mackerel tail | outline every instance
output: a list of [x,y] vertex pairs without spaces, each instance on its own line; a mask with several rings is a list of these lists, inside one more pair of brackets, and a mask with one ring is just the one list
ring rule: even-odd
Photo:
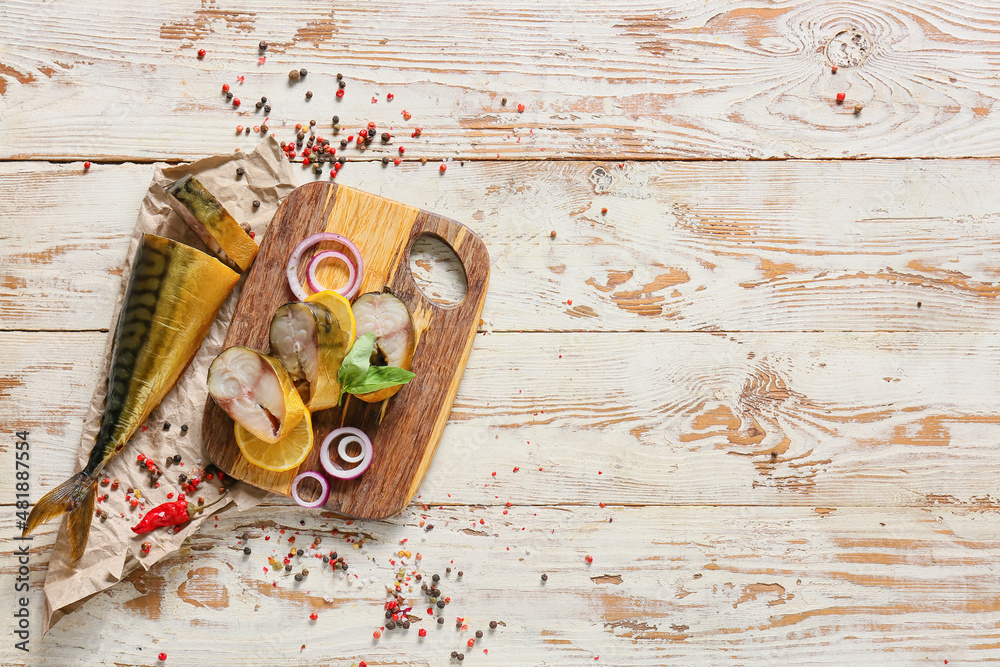
[[67,513],[67,534],[69,539],[71,559],[76,562],[83,553],[87,544],[91,523],[94,515],[97,484],[98,480],[85,469],[50,491],[35,504],[30,513],[23,529],[22,536],[28,535],[39,525]]
[[239,278],[238,274],[213,257],[178,242],[146,234],[139,245],[128,281],[113,340],[104,409],[99,430],[87,464],[81,471],[48,493],[35,504],[25,523],[23,535],[30,533],[42,523],[65,514],[72,561],[77,561],[85,551],[94,514],[98,479],[105,466],[124,449],[131,437],[174,385],[198,349],[220,307]]

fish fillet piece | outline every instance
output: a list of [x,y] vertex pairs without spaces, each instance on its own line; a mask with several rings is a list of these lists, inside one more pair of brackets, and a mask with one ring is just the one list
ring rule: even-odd
[[[368,333],[375,333],[375,345],[371,361],[374,366],[395,366],[406,370],[410,370],[415,347],[415,336],[412,320],[406,305],[386,288],[381,292],[362,293],[354,302],[352,308],[356,322],[356,336],[360,337]],[[403,385],[397,385],[366,394],[361,394],[357,397],[368,402],[377,402],[395,395]]]
[[212,363],[208,373],[208,389],[215,402],[245,429],[264,442],[274,443],[286,436],[303,419],[305,407],[288,373],[277,358],[239,345],[225,349]]
[[353,342],[353,333],[350,321],[343,324],[332,311],[319,303],[295,302],[279,306],[271,322],[269,332],[271,351],[281,362],[295,383],[308,409],[312,412],[332,407],[338,404],[341,395],[338,371]]
[[174,385],[199,348],[217,313],[239,278],[238,274],[213,257],[191,247],[163,237],[147,234],[141,239],[132,267],[116,326],[107,382],[107,392],[99,432],[85,468],[49,492],[34,505],[22,534],[30,534],[38,525],[65,513],[71,558],[76,562],[85,551],[92,519],[99,473],[109,461],[122,451],[131,437]]
[[165,189],[181,206],[173,206],[188,225],[217,257],[235,270],[243,272],[250,267],[258,251],[257,244],[225,208],[197,179],[190,175],[186,175]]

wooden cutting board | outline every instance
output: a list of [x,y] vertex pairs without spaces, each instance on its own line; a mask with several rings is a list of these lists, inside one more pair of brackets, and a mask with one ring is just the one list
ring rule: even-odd
[[[323,472],[319,459],[320,444],[329,432],[344,425],[365,430],[373,442],[374,458],[370,468],[356,480],[329,479],[332,490],[325,508],[355,518],[385,518],[401,511],[416,493],[427,470],[451,410],[476,333],[486,293],[490,266],[488,251],[480,238],[465,226],[449,219],[354,189],[327,183],[312,183],[297,188],[283,202],[272,221],[244,286],[224,346],[241,345],[264,352],[269,350],[269,324],[277,307],[295,299],[286,283],[285,266],[296,244],[312,234],[324,231],[342,234],[356,243],[364,258],[364,275],[360,293],[378,291],[387,286],[407,305],[412,315],[417,341],[411,369],[417,376],[389,400],[371,405],[349,396],[343,406],[313,413],[315,444],[307,459],[297,468],[281,473],[266,471],[246,461],[235,442],[232,419],[209,398],[205,407],[202,435],[208,455],[223,472],[260,488],[290,496],[291,482],[301,471]],[[464,265],[468,287],[464,299],[456,305],[443,306],[429,301],[419,289],[409,268],[409,249],[414,240],[425,233],[447,242]],[[336,262],[325,262],[317,272],[325,285],[345,284],[348,272]],[[333,245],[320,244],[307,251],[299,267],[300,278],[305,285],[305,268],[312,254]]]

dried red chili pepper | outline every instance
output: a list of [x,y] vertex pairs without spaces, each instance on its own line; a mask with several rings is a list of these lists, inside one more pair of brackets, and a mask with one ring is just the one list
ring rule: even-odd
[[143,534],[151,531],[156,528],[179,525],[188,521],[195,515],[218,502],[221,498],[208,505],[200,506],[190,503],[183,499],[162,504],[149,511],[132,530],[137,534]]

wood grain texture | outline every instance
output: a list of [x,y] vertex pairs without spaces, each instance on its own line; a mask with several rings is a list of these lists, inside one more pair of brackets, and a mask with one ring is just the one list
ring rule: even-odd
[[[410,368],[417,376],[389,400],[370,404],[349,396],[342,407],[318,411],[311,416],[317,445],[298,467],[281,473],[268,472],[246,461],[236,443],[231,418],[211,399],[206,403],[202,434],[206,452],[222,470],[257,487],[290,496],[293,479],[301,472],[314,471],[326,476],[320,463],[320,446],[327,434],[343,425],[361,429],[368,435],[377,454],[367,472],[357,480],[330,480],[330,496],[324,507],[350,517],[379,519],[400,512],[417,492],[433,456],[452,407],[476,333],[489,280],[490,260],[483,242],[465,226],[435,214],[349,188],[315,182],[296,189],[282,203],[263,240],[259,258],[248,275],[224,345],[240,345],[267,352],[271,316],[281,304],[294,300],[284,269],[295,247],[308,236],[322,231],[340,234],[354,241],[365,261],[360,294],[389,288],[407,307],[411,315],[416,348]],[[464,300],[446,308],[426,298],[410,272],[409,249],[416,239],[426,236],[437,238],[452,248],[464,267],[467,289]],[[322,244],[304,254],[298,266],[301,281],[309,258]],[[325,279],[326,284],[343,284],[347,275],[337,280]]]
[[[1000,419],[994,405],[1000,382],[1000,337],[996,334],[789,334],[559,333],[486,335],[477,339],[449,421],[416,501],[434,504],[634,504],[782,506],[916,506],[958,505],[991,508],[999,504],[994,454],[1000,442]],[[33,490],[38,494],[70,475],[90,387],[99,380],[87,356],[102,345],[103,334],[0,333],[0,344],[11,356],[0,360],[0,378],[8,390],[0,404],[0,421],[11,429],[32,428],[34,445]],[[0,498],[12,498],[14,479],[0,477]],[[12,466],[13,448],[0,441],[1,461]],[[67,399],[51,388],[64,384],[78,388]],[[40,368],[20,361],[33,354],[46,361]],[[179,471],[165,472],[164,483],[175,483]]]
[[[396,167],[347,163],[337,181],[463,222],[483,239],[491,255],[491,284],[484,311],[483,331],[632,331],[636,330],[811,331],[995,331],[999,329],[997,253],[1000,234],[1000,162],[991,160],[854,162],[658,163],[600,164],[577,162],[455,164],[443,177],[431,164]],[[33,165],[0,163],[0,187],[12,197],[0,199],[5,241],[0,247],[0,327],[10,329],[107,329],[136,207],[149,180],[149,166],[102,166],[85,175],[79,165]]]
[[[948,508],[630,507],[582,508],[495,506],[414,508],[389,521],[344,523],[286,507],[264,506],[242,513],[224,512],[212,526],[194,535],[177,554],[88,601],[54,628],[27,656],[2,646],[4,664],[13,666],[65,665],[151,665],[157,652],[167,652],[167,664],[200,665],[208,652],[232,666],[259,666],[262,654],[275,667],[345,665],[363,658],[371,665],[445,665],[452,650],[464,651],[467,664],[625,665],[718,664],[720,657],[737,664],[966,664],[999,658],[995,535],[1000,527],[997,511]],[[442,626],[430,622],[418,583],[405,597],[417,600],[414,626],[371,638],[384,621],[382,604],[400,566],[399,549],[411,552],[405,566],[441,575],[440,589],[451,598]],[[40,584],[53,526],[33,543],[32,583]],[[292,559],[293,572],[274,574],[266,558],[285,556],[293,545],[307,554]],[[348,577],[313,557],[332,550],[347,558]],[[12,578],[16,559],[0,552],[0,575]],[[12,608],[13,587],[0,587],[0,606]],[[486,635],[470,650],[465,643],[478,629]],[[291,577],[305,565],[311,573],[299,584]],[[455,617],[467,618],[467,632],[455,630]],[[10,515],[0,519],[3,534],[12,532]],[[243,555],[242,533],[249,533],[250,556]]]
[[[516,0],[488,10],[469,2],[378,2],[296,6],[259,0],[140,0],[115,13],[96,2],[9,0],[0,9],[0,158],[83,159],[187,159],[249,146],[252,138],[234,136],[235,125],[260,125],[251,103],[264,94],[272,101],[271,130],[288,141],[295,123],[314,118],[326,129],[334,112],[353,130],[372,118],[403,137],[387,147],[374,146],[364,158],[395,157],[397,143],[406,143],[409,157],[518,158],[574,157],[616,159],[647,158],[929,157],[992,156],[1000,155],[1000,86],[992,75],[1000,59],[1000,6],[963,0],[864,2],[605,1],[574,5]],[[221,94],[221,84],[247,76],[235,90],[246,103],[235,111]],[[343,72],[349,85],[342,101],[334,98],[334,73]],[[286,74],[290,68],[308,67],[309,77],[291,86]],[[258,64],[258,41],[270,41],[265,64]],[[415,126],[425,130],[419,139],[408,138]],[[838,91],[847,94],[843,106],[834,101]],[[413,120],[401,121],[404,108]]]

